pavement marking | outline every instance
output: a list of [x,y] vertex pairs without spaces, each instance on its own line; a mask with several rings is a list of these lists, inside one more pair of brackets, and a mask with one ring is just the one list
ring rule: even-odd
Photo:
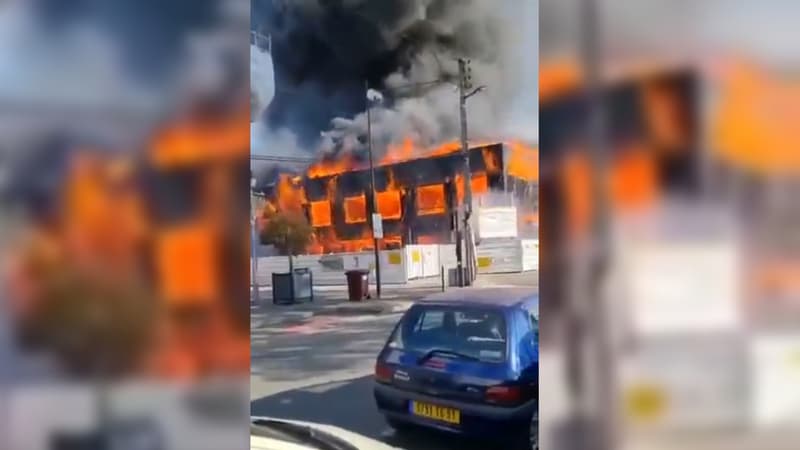
[[351,382],[349,381],[342,381],[329,383],[321,385],[313,386],[307,388],[301,389],[305,392],[318,394],[322,394],[347,385]]

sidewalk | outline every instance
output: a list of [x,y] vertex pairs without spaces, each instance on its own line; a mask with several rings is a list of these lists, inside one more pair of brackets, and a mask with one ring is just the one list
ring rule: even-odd
[[374,315],[397,314],[405,312],[415,301],[425,296],[441,290],[429,287],[412,288],[408,287],[390,287],[383,290],[381,299],[374,298],[357,302],[348,301],[346,287],[339,288],[329,286],[321,290],[315,289],[313,302],[284,305],[276,305],[272,303],[270,286],[259,288],[260,296],[259,304],[251,303],[251,327],[286,325],[301,323],[310,319],[315,316],[334,315]]
[[[382,286],[381,299],[374,298],[375,287],[371,286],[372,299],[356,302],[348,301],[347,287],[342,285],[332,285],[314,286],[314,302],[284,305],[273,305],[271,286],[259,286],[260,302],[251,304],[251,329],[263,326],[289,325],[298,324],[308,320],[315,316],[334,315],[373,315],[396,314],[404,312],[417,300],[431,294],[441,292],[441,282],[437,279],[430,278],[411,281],[404,285],[390,284]],[[538,272],[522,274],[502,274],[489,276],[483,275],[476,280],[475,287],[487,287],[538,286]]]

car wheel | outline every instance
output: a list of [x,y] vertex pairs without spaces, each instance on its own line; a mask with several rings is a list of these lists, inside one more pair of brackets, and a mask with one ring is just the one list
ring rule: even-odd
[[538,411],[534,411],[532,416],[529,430],[528,434],[529,442],[529,448],[532,450],[539,450],[539,430]]

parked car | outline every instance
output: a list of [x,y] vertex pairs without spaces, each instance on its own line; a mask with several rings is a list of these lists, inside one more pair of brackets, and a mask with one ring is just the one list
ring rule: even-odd
[[464,435],[492,438],[510,436],[523,437],[538,447],[538,294],[530,289],[506,288],[486,288],[482,289],[457,289],[425,298],[412,306],[398,322],[376,361],[374,395],[378,408],[390,426],[400,431],[416,425]]
[[367,437],[335,426],[308,422],[261,417],[251,419],[250,444],[250,450],[396,450],[395,448]]

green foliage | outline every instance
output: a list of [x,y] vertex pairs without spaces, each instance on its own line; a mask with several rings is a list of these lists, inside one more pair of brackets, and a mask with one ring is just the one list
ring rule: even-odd
[[260,233],[260,240],[263,245],[273,245],[284,254],[290,255],[296,255],[303,252],[306,248],[310,241],[313,233],[313,229],[303,215],[294,213],[282,212],[277,213],[265,213],[265,224]]
[[57,272],[51,273],[47,278],[36,320],[43,349],[53,353],[69,373],[81,376],[106,377],[122,376],[135,370],[148,348],[155,321],[155,299],[141,284],[94,274],[87,274],[69,267],[63,267]]

